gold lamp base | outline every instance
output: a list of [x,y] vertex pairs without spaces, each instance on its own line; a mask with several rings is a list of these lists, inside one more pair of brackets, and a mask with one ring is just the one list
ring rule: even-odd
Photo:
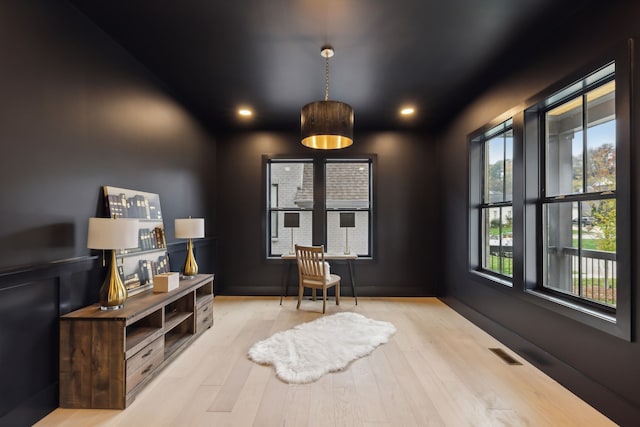
[[122,308],[127,298],[127,290],[121,279],[117,269],[115,250],[112,250],[111,264],[110,264],[107,275],[104,282],[99,291],[99,301],[101,310],[116,310]]
[[192,239],[188,239],[187,254],[184,265],[182,270],[182,274],[184,278],[191,278],[195,277],[198,273],[198,266],[195,259],[193,252],[193,248]]

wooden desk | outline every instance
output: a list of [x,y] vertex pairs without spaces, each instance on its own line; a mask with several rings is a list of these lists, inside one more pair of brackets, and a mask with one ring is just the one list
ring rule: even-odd
[[[359,257],[355,254],[324,253],[325,261],[338,260],[346,260],[349,269],[350,281],[353,296],[355,300],[355,305],[357,305],[357,298],[356,285],[354,273],[353,262]],[[288,283],[289,281],[291,267],[295,264],[296,258],[296,254],[282,254],[281,258],[285,263],[282,282],[280,305],[282,305],[283,297],[287,296]]]

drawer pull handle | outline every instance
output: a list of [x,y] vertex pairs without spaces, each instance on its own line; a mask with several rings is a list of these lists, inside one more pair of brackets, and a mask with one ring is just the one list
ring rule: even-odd
[[153,365],[152,363],[151,365],[150,365],[144,370],[143,370],[141,374],[143,375],[146,374],[152,369]]
[[149,349],[145,354],[141,356],[141,358],[145,358],[149,356],[153,351],[153,349]]
[[205,312],[208,311],[209,306],[207,306],[201,311]]
[[209,317],[207,317],[203,319],[202,322],[202,323],[206,323],[209,319]]

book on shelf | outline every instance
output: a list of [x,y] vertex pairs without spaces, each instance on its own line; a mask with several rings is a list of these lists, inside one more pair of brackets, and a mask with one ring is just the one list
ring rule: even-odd
[[140,260],[139,263],[141,275],[141,280],[142,284],[146,284],[153,283],[153,274],[154,276],[153,270],[152,261],[148,260]]
[[168,256],[164,255],[159,257],[158,256],[157,265],[158,273],[166,273],[170,272],[170,270]]
[[125,281],[125,286],[128,290],[137,288],[138,287],[142,285],[139,274],[136,272],[130,274],[126,276]]
[[153,232],[156,246],[156,248],[164,248],[166,247],[165,234],[164,229],[159,226],[154,228]]

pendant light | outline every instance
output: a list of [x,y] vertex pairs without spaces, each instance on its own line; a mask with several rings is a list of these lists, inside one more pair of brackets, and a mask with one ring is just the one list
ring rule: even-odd
[[325,100],[312,102],[302,107],[301,114],[301,136],[303,145],[315,149],[339,149],[347,147],[353,144],[353,132],[354,114],[351,106],[342,102],[329,100],[329,58],[335,54],[332,46],[322,46],[321,54],[325,59]]

